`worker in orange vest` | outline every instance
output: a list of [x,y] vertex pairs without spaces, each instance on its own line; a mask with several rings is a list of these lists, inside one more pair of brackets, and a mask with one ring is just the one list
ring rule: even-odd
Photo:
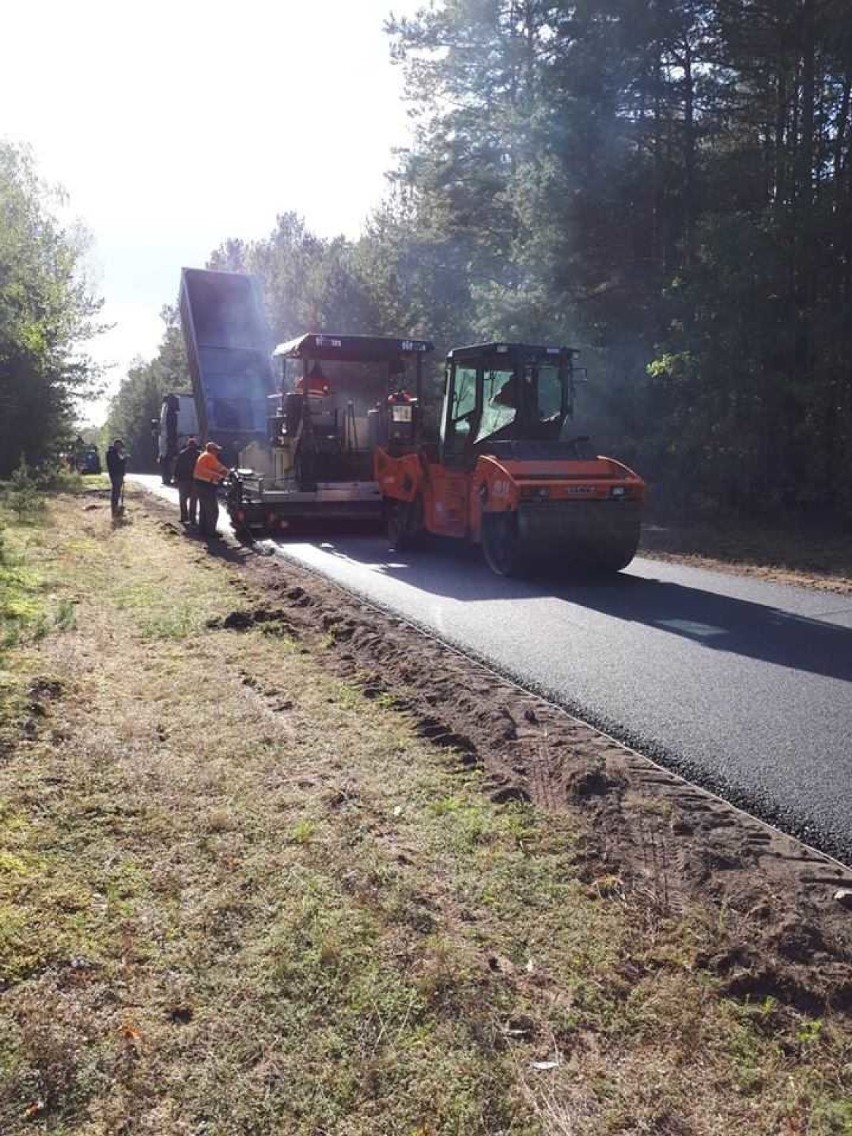
[[229,473],[228,468],[221,463],[216,455],[222,450],[216,443],[208,442],[204,450],[197,458],[193,473],[199,509],[199,531],[202,536],[215,537],[222,535],[215,530],[218,519],[218,502],[215,488]]

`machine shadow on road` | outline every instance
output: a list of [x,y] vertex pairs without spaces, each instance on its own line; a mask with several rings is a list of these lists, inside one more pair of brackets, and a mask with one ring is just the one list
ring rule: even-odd
[[420,590],[464,602],[546,599],[590,609],[616,619],[639,624],[694,641],[710,649],[753,658],[787,668],[852,682],[852,630],[769,606],[679,584],[620,573],[603,579],[549,580],[517,580],[495,576],[480,560],[478,551],[452,544],[439,550],[405,554],[389,551],[384,541],[343,537],[309,542],[316,549]]
[[621,574],[604,585],[579,585],[563,593],[561,597],[616,618],[639,623],[698,642],[709,648],[757,659],[787,668],[852,682],[852,630],[772,607],[679,584]]

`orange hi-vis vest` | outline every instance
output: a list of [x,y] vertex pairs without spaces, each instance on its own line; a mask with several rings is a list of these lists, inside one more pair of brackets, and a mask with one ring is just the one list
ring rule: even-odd
[[230,471],[216,458],[215,454],[205,451],[199,455],[194,468],[193,476],[195,480],[217,484]]

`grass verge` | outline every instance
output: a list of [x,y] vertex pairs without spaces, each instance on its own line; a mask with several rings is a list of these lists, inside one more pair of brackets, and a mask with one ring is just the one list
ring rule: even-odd
[[852,595],[852,534],[824,530],[802,522],[792,522],[784,528],[755,523],[748,524],[729,518],[710,523],[656,522],[650,517],[643,529],[640,555],[689,563],[702,567],[756,576],[766,580]]
[[583,828],[570,813],[543,815],[527,804],[489,801],[478,772],[420,739],[404,716],[331,675],[281,620],[236,635],[213,628],[251,589],[239,572],[136,509],[127,524],[112,525],[104,503],[61,497],[31,526],[9,518],[8,531],[41,613],[72,604],[76,619],[35,632],[37,613],[4,655],[6,758],[0,770],[0,1131],[97,1133],[490,1134],[768,1134],[831,1136],[852,1130],[852,1036],[846,1016],[809,1017],[767,999],[752,1003],[726,998],[702,963],[719,937],[718,914],[699,907],[664,913],[613,886],[583,883]]

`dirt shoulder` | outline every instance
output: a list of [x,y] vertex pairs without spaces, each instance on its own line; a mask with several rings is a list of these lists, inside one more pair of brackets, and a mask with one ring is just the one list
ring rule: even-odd
[[747,526],[728,520],[715,525],[706,523],[694,525],[649,520],[643,527],[640,555],[733,574],[755,576],[763,580],[847,595],[852,594],[852,535],[823,532],[808,526],[794,524],[783,530],[757,525]]
[[0,974],[2,978],[0,1130],[99,1133],[507,1133],[840,1134],[852,1125],[852,914],[832,897],[845,881],[837,866],[772,833],[474,663],[307,572],[225,544],[209,549],[183,534],[170,509],[140,495],[130,499],[127,522],[114,528],[101,498],[64,498],[51,504],[50,521],[13,534],[30,612],[3,653],[0,788]]

